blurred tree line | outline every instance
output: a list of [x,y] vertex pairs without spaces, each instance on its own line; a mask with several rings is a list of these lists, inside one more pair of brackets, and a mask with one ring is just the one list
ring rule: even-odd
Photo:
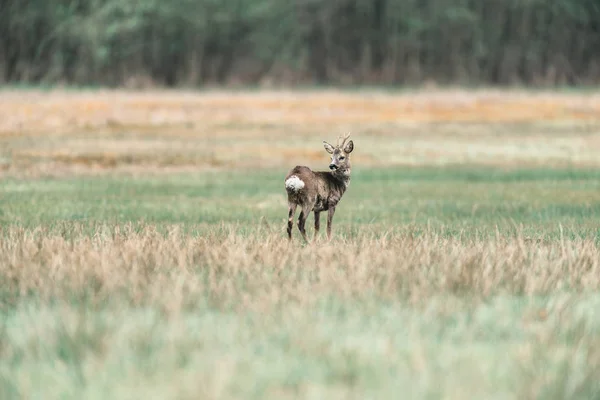
[[600,0],[168,0],[0,0],[0,82],[37,82],[115,85],[139,84],[144,81],[160,85],[193,86],[207,84],[252,83],[256,82],[355,84],[416,84],[431,81],[439,83],[484,84],[582,85],[600,82]]

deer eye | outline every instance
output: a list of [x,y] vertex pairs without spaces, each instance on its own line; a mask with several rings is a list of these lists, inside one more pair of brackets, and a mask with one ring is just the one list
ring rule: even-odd
[[346,157],[342,156],[340,157],[339,158],[340,162],[341,161],[345,159],[345,158]]

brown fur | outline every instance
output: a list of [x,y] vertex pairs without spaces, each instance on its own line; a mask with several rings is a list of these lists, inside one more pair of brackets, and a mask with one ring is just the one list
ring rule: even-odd
[[328,210],[327,227],[327,238],[331,239],[331,226],[336,207],[349,185],[351,172],[350,155],[353,149],[353,143],[350,139],[346,144],[347,135],[340,146],[339,142],[335,147],[324,141],[325,148],[331,155],[330,171],[313,171],[305,166],[296,166],[286,175],[285,182],[295,175],[305,186],[301,188],[289,187],[286,183],[286,189],[288,196],[288,224],[287,228],[288,238],[291,239],[292,235],[293,221],[297,206],[302,207],[298,220],[298,227],[304,239],[308,241],[305,229],[305,224],[310,212],[314,212],[315,220],[315,239],[319,231],[320,225],[320,212]]

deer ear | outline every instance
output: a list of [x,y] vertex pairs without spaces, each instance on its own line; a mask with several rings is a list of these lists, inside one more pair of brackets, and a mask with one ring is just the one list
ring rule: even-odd
[[334,147],[330,144],[324,141],[323,140],[324,147],[327,152],[331,154],[335,153],[334,152]]
[[351,140],[347,142],[344,147],[344,152],[348,154],[352,152],[354,147],[353,142],[352,140]]

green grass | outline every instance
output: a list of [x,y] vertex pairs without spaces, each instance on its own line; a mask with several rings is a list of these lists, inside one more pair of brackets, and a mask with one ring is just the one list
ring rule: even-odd
[[340,204],[334,222],[334,242],[302,246],[297,231],[290,247],[283,238],[287,210],[283,187],[284,171],[239,171],[139,177],[112,176],[21,180],[7,179],[0,182],[0,311],[0,399],[133,399],[262,398],[557,399],[588,399],[600,397],[600,293],[596,282],[600,217],[600,170],[540,169],[507,170],[462,166],[444,168],[355,169],[351,186]]
[[[274,398],[291,397],[314,398],[548,398],[596,398],[600,389],[595,372],[585,367],[588,357],[596,357],[600,324],[594,314],[600,304],[599,295],[591,295],[572,302],[572,315],[524,325],[522,316],[563,300],[564,296],[551,299],[498,298],[477,305],[437,298],[430,299],[428,309],[419,310],[402,303],[321,301],[311,313],[292,305],[266,315],[246,312],[242,315],[201,308],[170,319],[150,308],[123,308],[115,305],[89,310],[74,306],[21,308],[5,318],[6,330],[2,337],[12,350],[3,356],[0,372],[5,378],[0,393],[5,399],[23,396],[33,398],[178,398]],[[446,309],[449,314],[440,316],[438,311]]]
[[[600,206],[600,170],[564,169],[549,170],[539,169],[504,170],[488,168],[450,167],[433,168],[356,169],[350,188],[340,204],[335,219],[338,235],[351,235],[366,226],[385,230],[401,228],[408,225],[419,227],[445,227],[460,232],[487,234],[509,231],[520,225],[530,234],[554,231],[561,225],[568,230],[595,235]],[[162,224],[179,223],[188,227],[235,223],[249,227],[262,221],[283,228],[287,216],[286,199],[283,187],[283,171],[260,170],[252,172],[237,171],[138,178],[121,177],[21,180],[6,180],[0,183],[0,223],[32,227],[39,225],[52,225],[66,221],[89,223],[109,223],[144,222]]]

